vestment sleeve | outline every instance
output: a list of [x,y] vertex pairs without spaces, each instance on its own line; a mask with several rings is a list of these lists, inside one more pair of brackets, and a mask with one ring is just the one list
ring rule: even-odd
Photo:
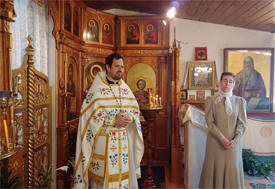
[[216,125],[215,122],[215,120],[213,112],[213,103],[214,103],[211,98],[212,97],[207,97],[207,98],[205,102],[205,119],[208,126],[208,128],[209,132],[220,140],[223,138],[225,138],[224,136]]
[[247,123],[246,105],[246,102],[244,98],[240,98],[239,107],[239,111],[237,120],[237,124],[235,132],[234,140],[237,142],[238,142],[244,133]]

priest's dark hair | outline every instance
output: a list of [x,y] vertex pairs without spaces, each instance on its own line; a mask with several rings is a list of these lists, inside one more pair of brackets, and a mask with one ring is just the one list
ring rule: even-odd
[[[114,52],[116,53],[113,53],[106,57],[105,62],[105,68],[107,65],[111,68],[113,61],[113,59],[117,59],[115,60],[122,59],[123,60],[124,59],[123,56],[118,53]],[[106,69],[106,74],[107,72],[107,67]]]
[[232,76],[235,83],[236,76],[231,72],[223,72],[220,78],[220,81],[222,81],[223,77],[226,76]]

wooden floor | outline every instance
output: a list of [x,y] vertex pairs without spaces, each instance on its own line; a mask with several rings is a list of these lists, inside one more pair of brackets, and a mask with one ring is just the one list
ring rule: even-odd
[[184,184],[183,177],[181,181],[177,182],[172,182],[171,179],[170,172],[171,174],[170,167],[171,166],[166,166],[165,169],[165,185],[167,186],[164,186],[168,189],[168,188],[171,189],[176,189],[180,188],[182,189],[184,188]]

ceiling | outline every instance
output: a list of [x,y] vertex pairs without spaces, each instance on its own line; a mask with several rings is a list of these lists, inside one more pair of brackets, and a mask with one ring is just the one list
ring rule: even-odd
[[171,5],[175,5],[177,9],[176,17],[186,19],[219,24],[232,26],[264,31],[267,32],[275,33],[275,0],[179,0],[175,1],[165,0],[141,0],[137,1],[129,0],[116,0],[112,1],[108,0],[83,0],[87,6],[94,8],[98,10],[105,11],[111,9],[123,9],[158,15],[165,16],[168,9]]

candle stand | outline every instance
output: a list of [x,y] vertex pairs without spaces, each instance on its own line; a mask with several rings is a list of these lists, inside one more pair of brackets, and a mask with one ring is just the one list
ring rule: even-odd
[[146,164],[146,166],[147,164],[144,178],[141,183],[141,188],[160,188],[160,185],[152,170],[153,162],[153,149],[152,145],[153,141],[152,134],[152,130],[154,126],[155,120],[158,114],[158,112],[162,110],[164,108],[161,106],[154,106],[150,105],[142,108],[141,111],[146,120],[146,121],[148,125],[148,133],[146,137],[147,139],[148,144],[149,145],[145,146],[145,153],[149,154],[148,155],[148,159]]
[[18,148],[16,148],[16,143],[14,135],[16,133],[13,133],[14,129],[12,127],[11,129],[9,128],[11,124],[9,125],[7,125],[7,112],[8,108],[12,106],[13,102],[13,100],[12,93],[9,91],[0,91],[0,105],[1,113],[0,111],[1,122],[3,121],[3,125],[2,123],[0,123],[0,128],[1,132],[0,137],[0,160],[6,159],[14,154],[18,151]]

